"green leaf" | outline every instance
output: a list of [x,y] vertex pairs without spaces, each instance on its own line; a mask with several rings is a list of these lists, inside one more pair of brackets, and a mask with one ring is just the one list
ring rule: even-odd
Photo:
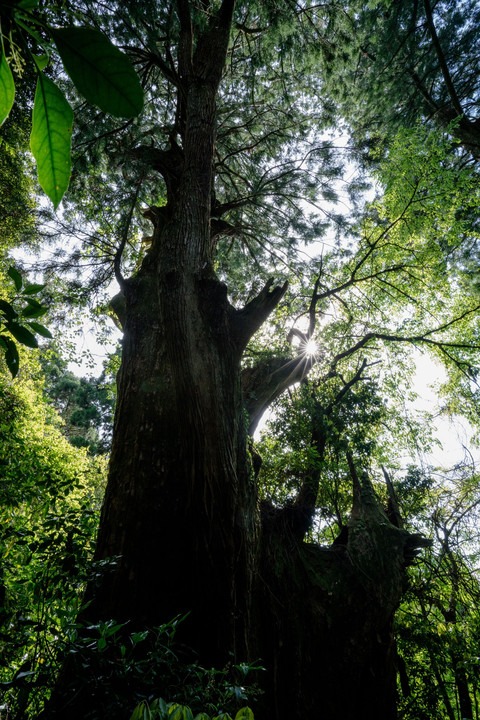
[[145,640],[148,636],[148,631],[143,631],[141,632],[136,632],[134,633],[130,636],[132,644],[135,645]]
[[8,337],[0,335],[2,348],[6,348],[5,353],[5,359],[8,368],[13,378],[15,378],[18,372],[19,366],[19,356],[18,351],[14,342]]
[[60,89],[48,78],[40,72],[38,79],[34,103],[32,129],[30,140],[31,151],[37,163],[38,179],[41,186],[56,208],[60,202],[69,184],[71,168],[71,137],[73,121],[73,112]]
[[18,2],[16,7],[26,10],[29,10],[35,8],[38,4],[39,0],[20,0],[20,2]]
[[15,675],[15,681],[22,680],[27,677],[29,677],[35,674],[35,671],[23,671],[25,672],[21,672]]
[[[27,307],[24,308],[21,313],[22,317],[31,319],[38,318],[44,315],[48,312],[48,308],[41,304],[39,301],[32,297],[27,297]],[[45,287],[43,286],[33,286],[36,287]]]
[[7,320],[13,320],[18,317],[18,313],[14,309],[11,304],[4,300],[0,299],[0,311],[3,313]]
[[174,703],[172,703],[168,711],[168,718],[171,720],[193,720],[193,714],[191,710],[188,706],[184,706]]
[[50,331],[42,325],[38,323],[34,322],[29,322],[28,325],[37,333],[47,338],[52,339],[53,337]]
[[49,61],[49,57],[46,53],[41,55],[34,55],[33,58],[37,67],[40,71],[44,70]]
[[166,716],[168,711],[168,707],[166,702],[163,698],[159,698],[157,699],[158,709],[158,713],[159,713],[161,718],[162,718]]
[[242,707],[237,713],[235,717],[235,720],[254,720],[254,714],[252,710],[248,707]]
[[124,623],[121,623],[117,624],[113,624],[109,626],[105,629],[105,637],[108,637],[113,635],[126,624]]
[[29,306],[22,311],[22,318],[35,319],[41,317],[48,312],[48,308],[41,306],[34,306],[30,304]]
[[203,712],[201,712],[195,716],[194,720],[211,720],[210,716]]
[[33,348],[38,348],[38,343],[34,335],[26,328],[16,323],[6,322],[6,328],[17,341],[24,345]]
[[23,280],[21,274],[17,271],[15,267],[11,266],[8,270],[8,274],[10,278],[12,278],[15,284],[17,292],[21,290],[23,284]]
[[14,343],[5,353],[5,359],[9,370],[13,379],[17,376],[19,368],[19,356],[18,351]]
[[[46,285],[44,284],[28,284],[24,289],[22,294],[25,295],[37,294],[38,293],[46,287]],[[31,302],[35,302],[37,301],[33,301]]]
[[105,35],[96,30],[88,28],[69,27],[61,29],[52,29],[51,33],[66,70],[79,92],[91,103],[113,116],[123,118],[132,118],[137,116],[143,108],[143,91],[138,76],[126,55],[111,43]]
[[137,705],[132,714],[130,717],[130,720],[143,720],[144,712],[143,712],[146,705],[144,700],[139,705]]
[[12,73],[5,56],[2,51],[0,55],[0,126],[8,116],[13,105],[15,94],[15,86]]

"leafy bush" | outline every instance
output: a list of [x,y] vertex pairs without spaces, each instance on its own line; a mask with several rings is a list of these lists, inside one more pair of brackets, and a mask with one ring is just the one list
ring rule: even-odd
[[44,398],[38,360],[27,351],[23,351],[19,376],[13,381],[5,368],[0,368],[0,716],[5,709],[9,718],[34,717],[41,709],[51,689],[59,667],[58,643],[74,621],[82,602],[83,590],[88,577],[98,521],[99,502],[106,471],[105,458],[89,458],[86,451],[73,448],[63,436],[60,419]]
[[[150,704],[143,702],[137,706],[131,716],[130,720],[232,720],[231,716],[227,713],[221,713],[214,718],[202,712],[194,716],[191,710],[188,706],[178,704],[172,702],[167,704],[163,699],[159,698]],[[249,707],[242,707],[236,714],[234,720],[254,720],[254,715],[252,711]]]
[[[85,700],[84,720],[94,720],[101,718],[127,718],[132,702],[138,702],[134,717],[158,718],[169,717],[187,702],[186,716],[174,714],[174,718],[189,717],[196,713],[205,720],[210,715],[227,719],[239,712],[239,707],[260,693],[256,685],[247,686],[247,676],[260,668],[253,664],[230,665],[222,670],[204,668],[196,661],[194,653],[175,639],[178,625],[184,618],[179,618],[155,628],[139,631],[129,628],[129,623],[118,623],[113,620],[87,626],[73,623],[63,643],[63,652],[72,682],[63,692],[62,697],[74,697],[87,689],[88,696]],[[171,699],[168,705],[157,697],[160,692]],[[252,715],[237,716],[248,720]]]

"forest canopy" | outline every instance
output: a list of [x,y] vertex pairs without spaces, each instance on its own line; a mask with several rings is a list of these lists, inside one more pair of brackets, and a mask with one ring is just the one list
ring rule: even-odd
[[[0,500],[0,668],[1,710],[10,718],[243,718],[358,717],[368,712],[372,720],[479,717],[478,439],[480,129],[477,2],[411,2],[337,3],[198,0],[46,3],[41,0],[9,0],[0,11],[2,41],[0,65],[0,349]],[[88,319],[102,338],[121,337],[96,376],[80,377],[72,371],[71,327]],[[449,465],[441,464],[436,426],[443,418],[468,420],[470,440]],[[416,408],[418,358],[428,358],[438,399],[431,410]]]

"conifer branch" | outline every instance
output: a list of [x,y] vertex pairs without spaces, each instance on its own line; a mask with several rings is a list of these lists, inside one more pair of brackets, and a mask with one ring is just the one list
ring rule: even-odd
[[123,227],[119,245],[115,253],[114,260],[114,273],[117,281],[121,288],[123,288],[125,280],[121,271],[121,260],[127,242],[134,211],[136,206],[141,185],[141,180],[135,189],[130,207]]
[[427,21],[427,25],[431,39],[448,92],[454,107],[459,116],[463,116],[464,112],[454,86],[438,36],[435,27],[432,10],[429,0],[424,0],[424,7]]

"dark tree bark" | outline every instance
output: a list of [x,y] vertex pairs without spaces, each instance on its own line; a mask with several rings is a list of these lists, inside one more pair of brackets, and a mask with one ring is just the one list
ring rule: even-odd
[[392,628],[394,614],[406,586],[405,570],[425,541],[391,524],[380,507],[371,484],[366,476],[359,479],[351,457],[349,458],[354,490],[352,516],[346,531],[331,548],[322,548],[304,541],[296,532],[294,506],[278,512],[267,507],[263,511],[261,581],[261,643],[269,675],[269,701],[274,703],[262,717],[274,718],[337,717],[353,719],[364,716],[375,720],[396,719],[396,648]]
[[[392,619],[405,585],[405,568],[419,541],[388,522],[367,479],[358,480],[351,461],[355,505],[346,541],[326,550],[304,542],[304,535],[312,518],[318,478],[313,478],[295,507],[259,514],[255,482],[247,450],[246,405],[253,422],[273,398],[307,373],[310,365],[300,358],[245,374],[246,400],[242,393],[240,362],[246,343],[277,304],[287,287],[267,287],[242,310],[235,310],[227,299],[227,289],[213,274],[214,247],[210,226],[216,97],[227,49],[233,0],[226,0],[201,36],[194,39],[187,0],[178,0],[181,37],[178,51],[179,107],[183,142],[155,159],[167,178],[168,208],[149,213],[154,226],[151,247],[136,277],[122,281],[124,339],[109,477],[101,518],[95,560],[117,557],[117,567],[88,589],[82,620],[91,623],[112,618],[148,628],[168,621],[179,614],[190,613],[183,626],[183,638],[197,652],[202,663],[223,667],[231,652],[236,662],[260,657],[267,668],[266,694],[258,718],[277,720],[321,716],[386,720],[395,717],[395,650],[392,637]],[[75,681],[68,663],[47,717],[67,712],[70,719],[87,717],[88,688],[72,691]],[[303,509],[302,524],[291,522]]]
[[[179,60],[185,130],[183,137],[183,160],[176,184],[171,178],[168,212],[156,222],[150,251],[137,275],[121,284],[126,303],[122,363],[118,381],[118,402],[108,484],[101,518],[96,557],[121,556],[116,570],[93,592],[87,593],[89,618],[134,619],[148,625],[195,608],[188,635],[192,645],[210,662],[223,663],[229,650],[239,641],[242,652],[248,654],[249,602],[257,539],[256,500],[250,477],[239,370],[240,357],[256,314],[245,318],[228,303],[226,288],[212,273],[214,250],[209,236],[216,95],[225,59],[233,2],[225,1],[218,16],[194,46],[187,2],[178,2],[182,30]],[[258,303],[260,307],[271,298],[269,294]]]

